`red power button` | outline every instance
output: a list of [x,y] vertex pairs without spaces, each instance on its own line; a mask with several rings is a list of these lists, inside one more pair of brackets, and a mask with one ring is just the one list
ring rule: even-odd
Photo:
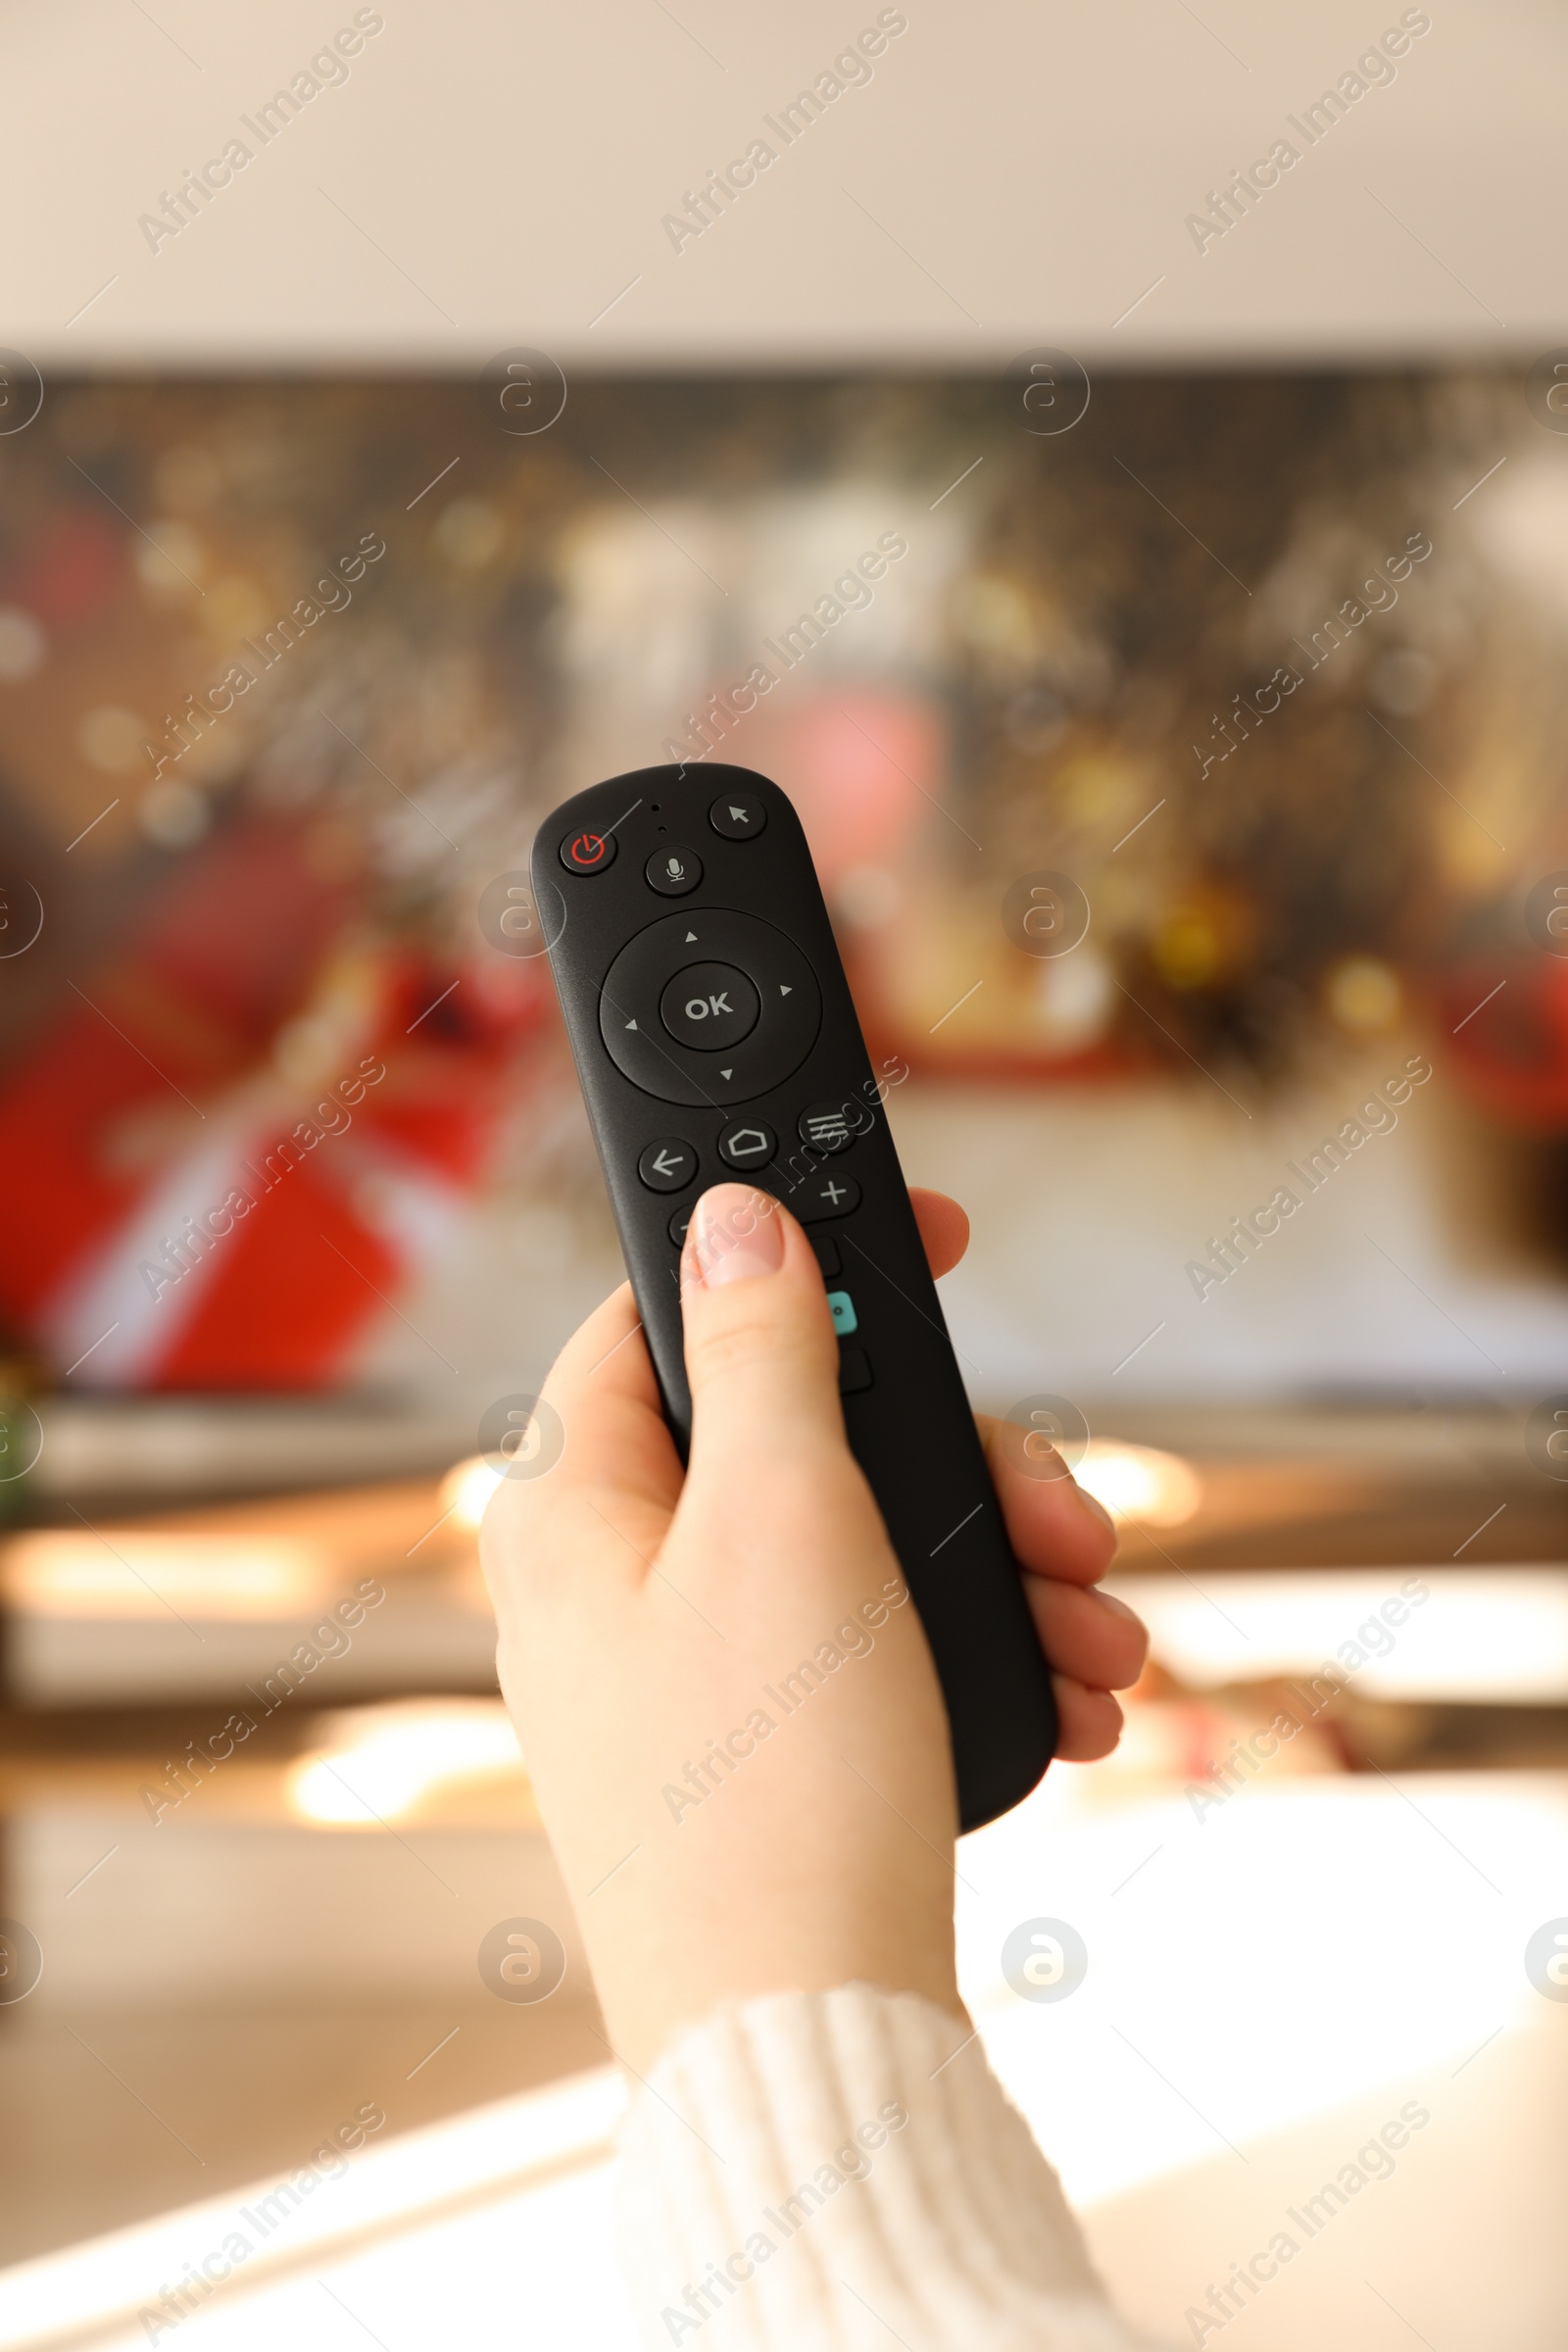
[[569,872],[583,875],[603,872],[613,860],[618,848],[613,833],[602,834],[592,831],[583,831],[566,839],[562,845],[560,852],[561,861]]

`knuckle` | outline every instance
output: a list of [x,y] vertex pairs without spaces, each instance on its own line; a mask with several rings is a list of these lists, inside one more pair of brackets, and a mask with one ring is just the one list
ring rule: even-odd
[[757,1372],[787,1373],[810,1362],[820,1351],[815,1335],[740,1306],[738,1300],[733,1311],[705,1317],[696,1332],[688,1328],[686,1347],[688,1373],[695,1386],[709,1387],[734,1376]]

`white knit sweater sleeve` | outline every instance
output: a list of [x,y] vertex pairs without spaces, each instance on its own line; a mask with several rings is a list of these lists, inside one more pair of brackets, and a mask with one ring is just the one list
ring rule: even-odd
[[616,2205],[621,2259],[646,2345],[710,2352],[874,2352],[901,2340],[910,2352],[1139,2352],[1140,2342],[1109,2309],[1058,2182],[972,2039],[952,2016],[919,1996],[852,1984],[821,1994],[782,1993],[720,2011],[680,2034],[634,2096],[623,2140]]

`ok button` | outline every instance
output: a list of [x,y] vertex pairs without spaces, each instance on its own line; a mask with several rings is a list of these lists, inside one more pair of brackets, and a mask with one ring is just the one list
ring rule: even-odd
[[695,963],[679,972],[664,987],[660,1002],[660,1013],[665,1029],[683,1046],[718,1052],[735,1046],[750,1034],[760,1017],[760,1002],[757,989],[741,970],[721,962]]

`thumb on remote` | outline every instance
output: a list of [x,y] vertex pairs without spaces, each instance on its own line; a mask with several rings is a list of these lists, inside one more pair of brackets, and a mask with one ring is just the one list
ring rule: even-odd
[[844,1446],[844,1426],[837,1386],[838,1346],[816,1258],[796,1220],[770,1197],[742,1184],[722,1184],[702,1195],[693,1215],[681,1268],[686,1363],[694,1405],[690,1472],[697,1479],[756,1457],[787,1429],[792,1449],[821,1440]]

